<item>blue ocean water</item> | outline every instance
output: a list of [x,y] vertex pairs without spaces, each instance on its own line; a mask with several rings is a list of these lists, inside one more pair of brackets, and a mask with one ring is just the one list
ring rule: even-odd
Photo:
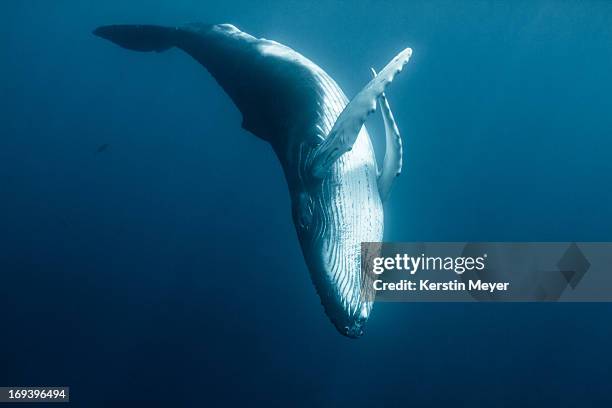
[[[96,26],[117,23],[178,24],[193,21],[233,23],[245,31],[289,45],[321,65],[351,97],[370,79],[369,66],[380,68],[403,47],[413,47],[413,59],[389,89],[388,96],[405,142],[404,170],[386,206],[386,241],[610,241],[612,237],[612,52],[612,3],[604,1],[224,1],[84,1],[3,1],[0,14],[0,385],[69,385],[74,406],[169,406],[254,405],[258,402],[273,406],[610,406],[612,304],[377,304],[364,337],[356,341],[339,336],[324,314],[305,267],[290,216],[289,197],[281,169],[269,145],[241,129],[239,111],[210,76],[193,60],[176,49],[159,55],[128,52],[90,34]],[[377,117],[368,123],[380,153],[383,130]]]

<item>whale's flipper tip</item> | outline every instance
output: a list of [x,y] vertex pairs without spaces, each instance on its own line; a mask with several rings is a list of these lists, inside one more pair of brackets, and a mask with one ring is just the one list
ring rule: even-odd
[[174,46],[176,29],[166,27],[151,25],[108,25],[101,26],[93,30],[91,34],[110,41],[122,47],[130,50],[147,52],[148,51],[155,51],[159,52],[164,51]]

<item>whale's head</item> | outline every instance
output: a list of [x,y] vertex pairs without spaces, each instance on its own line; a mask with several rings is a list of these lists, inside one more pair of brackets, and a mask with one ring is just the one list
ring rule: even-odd
[[[332,204],[325,208],[321,207],[313,212],[309,227],[298,226],[302,251],[312,279],[326,313],[338,331],[347,337],[356,338],[362,336],[373,305],[374,295],[371,277],[361,271],[361,242],[373,241],[375,231],[365,231],[360,223],[348,224],[342,214],[333,213],[337,208]],[[369,223],[364,219],[364,225]]]
[[[383,209],[373,176],[376,172],[370,171],[364,166],[355,172],[338,172],[324,182],[317,188],[303,192],[294,198],[294,220],[307,266],[326,313],[338,331],[347,337],[356,338],[362,336],[374,302],[374,293],[372,277],[362,271],[362,261],[373,254],[362,254],[362,242],[381,242],[383,232]],[[363,248],[372,251],[369,246]]]

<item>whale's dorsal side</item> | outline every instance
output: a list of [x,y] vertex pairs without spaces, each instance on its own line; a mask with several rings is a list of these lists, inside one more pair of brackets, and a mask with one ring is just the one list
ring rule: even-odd
[[[319,67],[290,48],[276,42],[257,38],[241,31],[229,24],[208,25],[202,24],[191,24],[177,28],[146,25],[110,25],[97,28],[93,33],[124,48],[137,51],[161,51],[174,47],[182,49],[207,69],[230,97],[243,116],[242,128],[273,144],[283,144],[287,135],[296,127],[308,127],[317,122],[319,113],[315,107],[321,104],[325,94],[320,77],[327,76]],[[321,140],[313,139],[312,144]],[[312,134],[316,134],[316,129],[312,129]],[[308,128],[302,133],[308,133]]]

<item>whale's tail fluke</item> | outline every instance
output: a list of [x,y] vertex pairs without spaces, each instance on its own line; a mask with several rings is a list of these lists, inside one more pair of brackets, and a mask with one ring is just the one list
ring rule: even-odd
[[99,27],[93,31],[93,34],[100,37],[108,40],[122,47],[130,50],[147,52],[152,51],[161,52],[173,47],[175,45],[177,29],[153,25],[109,25]]

